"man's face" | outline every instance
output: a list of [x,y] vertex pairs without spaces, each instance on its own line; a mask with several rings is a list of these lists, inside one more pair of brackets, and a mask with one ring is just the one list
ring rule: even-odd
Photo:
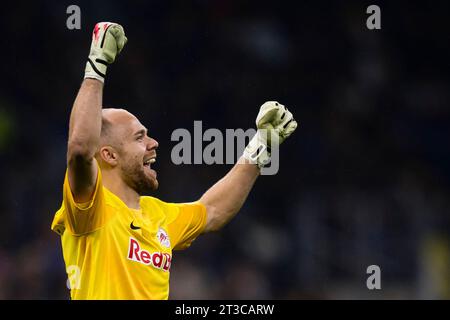
[[158,188],[157,172],[150,167],[156,160],[156,150],[158,146],[158,142],[147,135],[147,130],[134,115],[124,110],[118,110],[114,109],[105,111],[104,114],[111,123],[114,139],[117,143],[116,150],[118,155],[115,169],[120,170],[120,174],[125,183],[139,194],[143,195],[155,190]]
[[132,188],[141,195],[146,194],[157,189],[158,185],[157,174],[155,170],[150,167],[156,160],[156,149],[158,146],[158,141],[147,136],[147,129],[135,118],[130,121],[129,130],[125,130],[126,132],[120,153],[119,163],[124,181]]

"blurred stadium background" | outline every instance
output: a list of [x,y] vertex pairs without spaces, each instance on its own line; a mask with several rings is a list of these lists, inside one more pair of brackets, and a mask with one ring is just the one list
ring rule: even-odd
[[[294,4],[273,2],[269,7],[257,2],[220,0],[111,2],[107,1],[47,1],[3,2],[0,14],[2,73],[0,80],[0,164],[2,175],[0,187],[0,299],[69,299],[59,237],[50,231],[50,223],[61,202],[69,112],[82,79],[92,29],[96,21],[115,21],[124,25],[129,42],[118,62],[108,70],[104,106],[123,107],[136,114],[160,143],[157,168],[161,187],[154,196],[172,202],[193,201],[230,169],[230,165],[173,165],[170,160],[171,132],[177,128],[193,129],[193,120],[203,120],[203,128],[251,128],[260,103],[275,98],[291,108],[301,127],[281,149],[281,164],[279,174],[260,178],[240,214],[220,233],[200,237],[188,251],[175,253],[171,281],[171,299],[450,299],[450,161],[448,140],[450,136],[450,81],[449,77],[450,35],[447,14],[450,8],[449,2],[333,2],[299,1]],[[382,13],[382,31],[369,31],[366,27],[366,7],[378,3]],[[369,291],[366,287],[366,267],[373,264],[380,265],[382,290]],[[66,28],[66,7],[72,4],[80,5],[82,29],[71,31]]]

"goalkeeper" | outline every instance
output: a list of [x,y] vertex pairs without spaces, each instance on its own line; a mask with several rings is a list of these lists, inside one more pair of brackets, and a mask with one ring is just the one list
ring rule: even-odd
[[259,130],[246,148],[243,155],[229,173],[204,193],[198,201],[187,203],[167,203],[155,198],[144,195],[158,188],[157,174],[152,167],[156,161],[158,142],[149,136],[147,129],[130,113],[122,109],[102,109],[103,87],[108,65],[112,64],[127,42],[123,28],[116,23],[102,22],[95,25],[83,82],[74,103],[70,116],[66,172],[63,187],[63,199],[61,207],[55,214],[51,228],[61,236],[63,254],[72,299],[169,299],[169,277],[173,250],[185,249],[201,234],[219,230],[240,210],[262,168],[270,159],[270,148],[286,139],[295,129],[297,124],[288,110],[278,102],[266,102],[261,108],[256,120],[258,129],[269,129],[269,139]]

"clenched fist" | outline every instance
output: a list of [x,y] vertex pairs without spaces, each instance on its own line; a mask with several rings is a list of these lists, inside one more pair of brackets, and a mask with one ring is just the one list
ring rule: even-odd
[[123,27],[117,23],[105,22],[98,22],[95,26],[93,31],[90,52],[85,70],[85,78],[94,78],[104,82],[106,72],[108,65],[114,62],[118,54],[121,52],[127,41]]

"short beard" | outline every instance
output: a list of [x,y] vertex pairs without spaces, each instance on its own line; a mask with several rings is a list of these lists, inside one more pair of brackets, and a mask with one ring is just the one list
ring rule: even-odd
[[138,193],[140,196],[148,194],[154,191],[158,188],[158,183],[147,177],[142,166],[136,165],[126,164],[122,169],[122,173],[125,183]]

